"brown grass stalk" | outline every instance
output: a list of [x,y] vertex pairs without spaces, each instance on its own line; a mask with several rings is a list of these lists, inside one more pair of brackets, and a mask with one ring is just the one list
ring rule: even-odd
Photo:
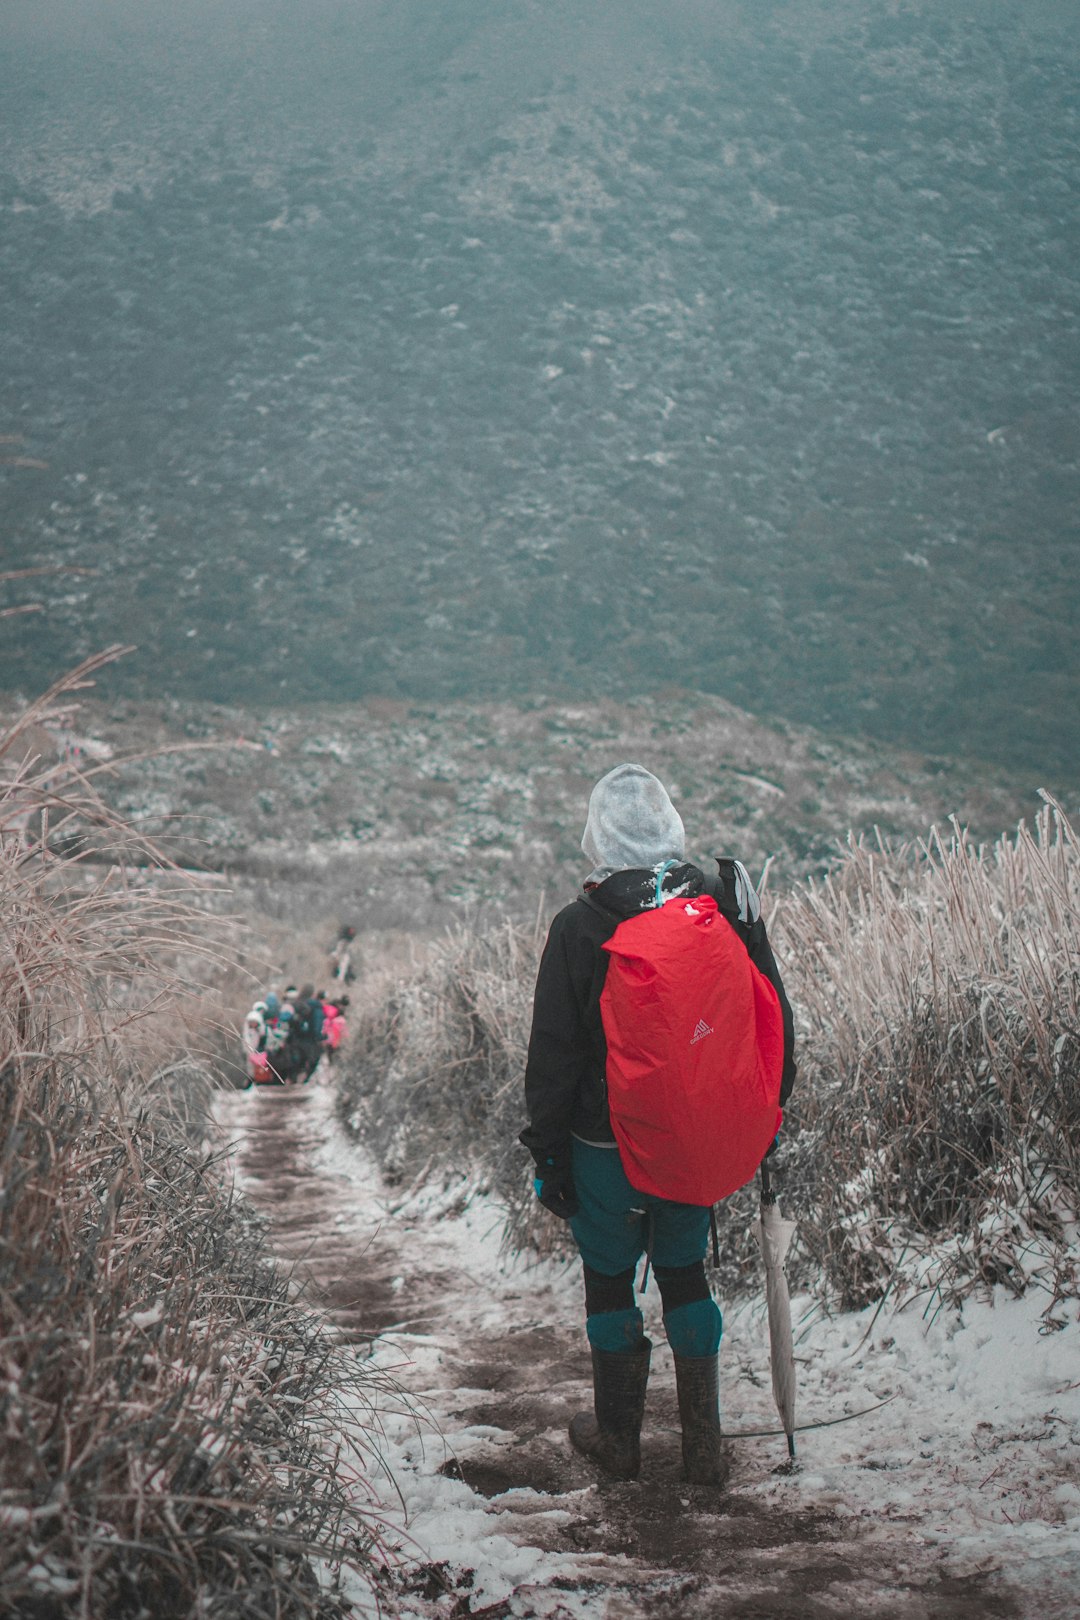
[[[155,846],[106,809],[85,773],[48,771],[16,755],[25,732],[116,655],[114,649],[57,683],[0,740],[0,1431],[0,1613],[52,1620],[184,1615],[328,1617],[342,1612],[341,1601],[313,1575],[313,1563],[364,1568],[379,1540],[379,1509],[363,1486],[369,1449],[360,1425],[347,1446],[340,1435],[346,1406],[362,1413],[374,1397],[356,1363],[339,1358],[264,1254],[260,1233],[231,1196],[204,1141],[210,1078],[189,1053],[214,1038],[199,1022],[207,982],[232,960],[229,931]],[[57,850],[57,829],[78,832],[78,848]]]

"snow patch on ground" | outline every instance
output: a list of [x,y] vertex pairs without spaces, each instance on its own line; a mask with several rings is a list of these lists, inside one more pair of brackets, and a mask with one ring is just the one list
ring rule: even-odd
[[[863,1407],[890,1396],[888,1404],[851,1424],[813,1431],[800,1438],[801,1466],[788,1478],[770,1478],[755,1489],[777,1501],[809,1498],[861,1519],[870,1538],[905,1538],[915,1547],[932,1548],[943,1573],[955,1577],[980,1571],[1025,1569],[1024,1584],[1065,1585],[1080,1597],[1080,1346],[1075,1301],[1070,1326],[1061,1333],[1040,1333],[1045,1302],[1035,1293],[1016,1300],[999,1290],[991,1297],[926,1321],[913,1309],[873,1319],[874,1309],[829,1320],[814,1316],[810,1300],[795,1301],[810,1320],[798,1347],[801,1420]],[[757,1360],[767,1346],[767,1330],[756,1304],[741,1307],[729,1321],[729,1343],[749,1342]],[[768,1399],[754,1403],[762,1416],[768,1416]]]
[[[538,1299],[562,1317],[580,1315],[578,1267],[511,1256],[502,1253],[503,1211],[467,1177],[436,1178],[407,1194],[387,1191],[377,1168],[363,1149],[331,1127],[319,1151],[317,1165],[353,1185],[358,1228],[398,1226],[403,1236],[421,1230],[434,1262],[474,1278],[477,1286],[459,1301],[455,1317],[461,1329],[451,1337],[390,1330],[370,1351],[374,1368],[402,1381],[420,1404],[420,1410],[381,1412],[383,1477],[371,1483],[386,1490],[389,1522],[395,1527],[403,1556],[456,1572],[472,1571],[471,1602],[475,1610],[513,1597],[513,1614],[586,1620],[597,1613],[594,1596],[569,1590],[563,1583],[595,1582],[612,1568],[606,1556],[568,1556],[513,1537],[500,1527],[503,1520],[529,1528],[531,1542],[541,1542],[545,1522],[557,1525],[566,1521],[565,1509],[551,1509],[541,1493],[519,1490],[500,1498],[498,1507],[441,1470],[478,1449],[510,1441],[504,1430],[476,1424],[462,1428],[452,1422],[447,1411],[467,1391],[444,1375],[446,1352],[457,1351],[475,1335],[511,1328],[535,1317]],[[403,1617],[433,1613],[428,1592],[395,1594],[396,1613]],[[348,1588],[359,1614],[376,1616],[380,1599],[357,1582]]]
[[[799,1384],[797,1422],[808,1426],[863,1412],[849,1421],[800,1433],[797,1466],[788,1473],[780,1434],[735,1440],[734,1490],[783,1514],[828,1513],[860,1547],[914,1580],[1004,1579],[1024,1591],[1024,1614],[1068,1617],[1080,1608],[1080,1324],[1075,1300],[1058,1304],[1062,1330],[1046,1332],[1045,1302],[1035,1290],[1017,1301],[999,1290],[958,1310],[902,1308],[830,1316],[809,1296],[793,1300]],[[502,1428],[464,1419],[474,1392],[461,1383],[472,1344],[482,1356],[514,1335],[555,1330],[584,1348],[582,1293],[577,1264],[531,1261],[502,1253],[502,1211],[474,1180],[450,1174],[409,1189],[389,1190],[363,1149],[347,1142],[334,1124],[331,1090],[317,1087],[304,1125],[317,1125],[314,1163],[342,1189],[343,1224],[367,1239],[401,1247],[401,1274],[390,1285],[401,1319],[356,1351],[407,1389],[409,1403],[386,1401],[374,1488],[384,1496],[393,1541],[428,1574],[415,1593],[394,1586],[391,1613],[429,1617],[441,1612],[437,1570],[447,1571],[447,1593],[468,1588],[472,1611],[505,1601],[505,1614],[596,1620],[634,1577],[634,1565],[619,1553],[560,1550],[551,1544],[575,1504],[595,1495],[595,1486],[554,1496],[523,1488],[483,1496],[452,1475],[471,1458],[509,1452],[517,1436]],[[726,1308],[720,1384],[724,1426],[734,1434],[778,1428],[770,1384],[767,1322],[762,1298]],[[669,1369],[654,1283],[640,1301],[656,1348],[646,1427],[657,1426]],[[433,1330],[410,1324],[419,1266],[444,1280],[448,1307]],[[376,1597],[356,1587],[357,1612],[375,1615]],[[555,1457],[567,1442],[553,1433]]]

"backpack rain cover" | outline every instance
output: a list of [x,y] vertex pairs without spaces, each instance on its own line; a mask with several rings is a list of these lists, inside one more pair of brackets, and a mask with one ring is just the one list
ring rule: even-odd
[[776,990],[751,961],[744,944],[710,895],[689,899],[677,897],[621,922],[603,948],[611,954],[600,1006],[607,1044],[607,1085],[611,1120],[626,1176],[637,1191],[684,1203],[709,1206],[751,1181],[782,1120],[779,1099],[784,1047],[782,1014]]

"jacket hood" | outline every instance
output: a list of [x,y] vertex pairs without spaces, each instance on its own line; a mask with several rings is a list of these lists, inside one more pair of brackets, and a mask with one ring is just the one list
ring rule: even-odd
[[662,899],[666,900],[682,895],[691,898],[702,893],[705,886],[703,872],[693,864],[684,862],[664,870],[661,862],[655,868],[620,870],[588,890],[587,899],[596,902],[606,910],[622,918],[656,907],[658,875],[662,872],[660,880]]
[[668,860],[682,861],[686,841],[683,823],[662,783],[642,766],[628,762],[610,771],[593,787],[581,848],[593,866],[592,879],[599,882],[614,872],[657,868]]

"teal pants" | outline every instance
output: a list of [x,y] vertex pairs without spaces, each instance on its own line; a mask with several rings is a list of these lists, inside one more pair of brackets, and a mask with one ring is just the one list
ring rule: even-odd
[[[700,1292],[708,1296],[703,1267],[710,1227],[709,1208],[682,1204],[639,1192],[627,1180],[617,1148],[591,1145],[573,1138],[573,1180],[579,1208],[569,1224],[586,1267],[610,1279],[634,1270],[651,1243],[650,1258],[665,1302],[664,1328],[674,1353],[681,1356],[715,1355],[722,1335],[722,1315],[711,1297],[697,1298],[668,1307],[666,1280],[672,1273],[700,1272]],[[590,1342],[600,1349],[633,1352],[643,1336],[642,1312],[632,1305],[622,1309],[589,1312],[587,1327]]]

